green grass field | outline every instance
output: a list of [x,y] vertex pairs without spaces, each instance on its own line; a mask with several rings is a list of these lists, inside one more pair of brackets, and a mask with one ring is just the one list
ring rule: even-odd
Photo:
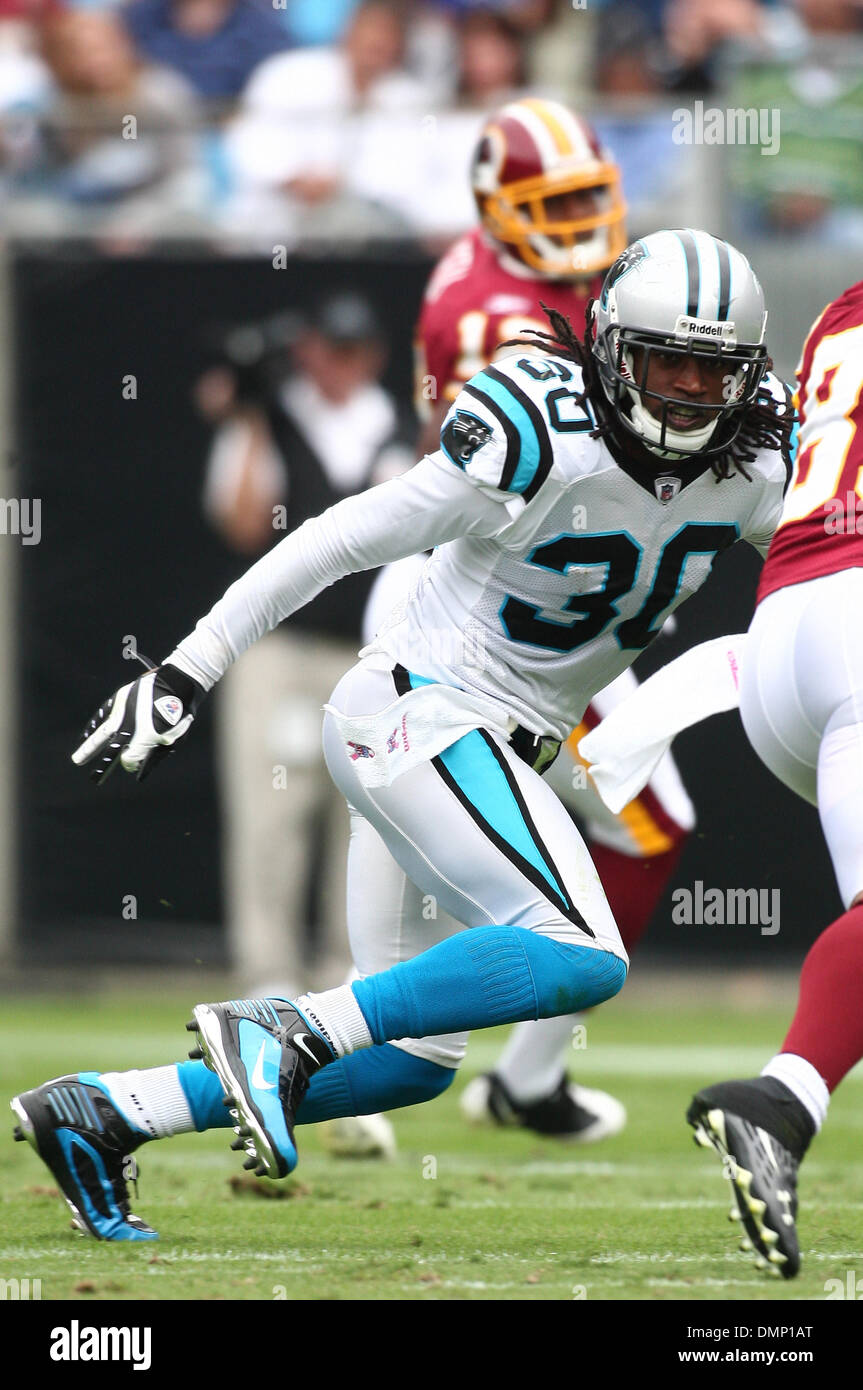
[[[136,1210],[161,1232],[157,1244],[106,1246],[76,1235],[44,1169],[28,1145],[12,1143],[12,1118],[2,1132],[0,1278],[41,1279],[43,1300],[309,1299],[418,1300],[697,1300],[824,1299],[827,1279],[863,1276],[863,1177],[861,1079],[852,1075],[836,1096],[825,1133],[816,1140],[803,1168],[800,1231],[805,1270],[789,1283],[764,1276],[736,1249],[735,1230],[727,1219],[730,1191],[715,1156],[696,1149],[682,1115],[695,1087],[731,1075],[753,1074],[781,1040],[789,1009],[775,1005],[756,1011],[694,1005],[694,992],[672,1004],[622,1000],[589,1018],[586,1049],[573,1053],[574,1070],[585,1083],[613,1091],[629,1108],[625,1132],[596,1146],[571,1147],[519,1132],[470,1129],[460,1120],[456,1097],[466,1078],[490,1064],[502,1033],[477,1036],[462,1079],[435,1103],[396,1114],[399,1154],[396,1161],[338,1160],[325,1153],[314,1129],[299,1129],[301,1161],[297,1173],[281,1185],[245,1178],[226,1131],[147,1145],[139,1152],[142,1174]],[[65,1071],[156,1065],[186,1055],[185,1017],[198,995],[153,990],[69,1001],[16,996],[3,999],[0,1056],[3,1114],[12,1094]]]

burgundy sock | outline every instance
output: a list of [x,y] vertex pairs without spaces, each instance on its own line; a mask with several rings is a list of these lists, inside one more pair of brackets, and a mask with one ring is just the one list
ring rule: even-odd
[[590,843],[590,853],[601,880],[627,952],[631,954],[648,925],[671,875],[675,871],[687,834],[678,830],[679,837],[670,849],[647,858],[634,857],[596,843]]
[[863,908],[863,904],[851,909],[826,928],[811,947],[802,965],[797,1010],[780,1051],[801,1056],[819,1072],[831,1093],[856,1062],[863,1058]]

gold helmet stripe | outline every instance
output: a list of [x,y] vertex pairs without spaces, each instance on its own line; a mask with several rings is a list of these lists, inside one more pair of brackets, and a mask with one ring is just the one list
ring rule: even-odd
[[590,147],[574,114],[561,107],[537,98],[530,98],[519,104],[529,109],[539,118],[552,137],[558,154],[593,161],[596,157]]

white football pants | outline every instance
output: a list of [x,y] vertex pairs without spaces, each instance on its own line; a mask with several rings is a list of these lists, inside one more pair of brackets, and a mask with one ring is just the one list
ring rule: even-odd
[[758,606],[750,630],[741,671],[741,715],[750,743],[769,769],[800,796],[816,805],[845,908],[863,888],[863,568],[852,568],[773,592]]
[[[356,968],[364,976],[411,958],[464,926],[513,925],[539,932],[554,939],[610,951],[627,958],[597,873],[578,830],[553,790],[498,736],[483,730],[468,735],[439,757],[416,765],[387,787],[365,788],[330,716],[324,717],[324,751],[332,777],[348,801],[351,814],[351,837],[348,861],[348,929]],[[398,693],[391,673],[355,666],[340,682],[330,702],[345,715],[373,714],[394,702]],[[465,1051],[467,1034],[404,1043],[406,1049],[441,1065],[457,1066]]]

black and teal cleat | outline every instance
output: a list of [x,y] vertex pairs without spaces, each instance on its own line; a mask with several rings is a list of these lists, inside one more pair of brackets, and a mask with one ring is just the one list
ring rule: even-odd
[[95,1072],[60,1077],[13,1098],[10,1105],[18,1121],[14,1131],[15,1140],[28,1141],[53,1175],[72,1214],[75,1228],[98,1239],[112,1241],[157,1240],[157,1232],[130,1211],[126,1183],[137,1181],[137,1165],[132,1153],[148,1136],[132,1127],[100,1086]]
[[198,1046],[189,1055],[203,1060],[218,1076],[226,1093],[224,1102],[236,1122],[233,1149],[246,1151],[245,1168],[274,1179],[286,1176],[298,1163],[293,1134],[295,1115],[313,1074],[334,1057],[323,1037],[293,1005],[283,1000],[253,999],[197,1005],[187,1029],[198,1034]]

